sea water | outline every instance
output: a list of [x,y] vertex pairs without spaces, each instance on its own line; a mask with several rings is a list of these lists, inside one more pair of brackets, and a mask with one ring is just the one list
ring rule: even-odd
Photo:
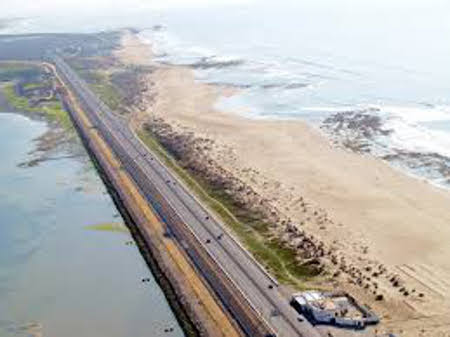
[[[187,15],[185,11],[170,13],[160,18],[160,26],[144,30],[139,36],[151,44],[159,60],[168,63],[190,66],[195,70],[198,80],[238,88],[238,94],[218,100],[217,108],[239,112],[253,118],[286,119],[302,119],[319,128],[328,117],[338,114],[363,114],[378,117],[385,132],[370,136],[366,141],[372,155],[390,159],[390,163],[415,175],[424,177],[441,186],[450,187],[450,70],[447,64],[450,57],[450,44],[446,43],[446,36],[450,36],[450,4],[440,1],[382,2],[352,1],[324,1],[296,3],[285,1],[275,3],[259,2],[218,13],[211,9],[195,10],[196,14]],[[365,135],[362,124],[359,134]]]
[[[424,0],[368,1],[362,0],[270,1],[233,1],[227,6],[225,1],[167,1],[166,5],[135,0],[109,7],[107,0],[95,5],[69,3],[71,8],[80,14],[68,16],[66,11],[51,0],[46,0],[48,8],[37,15],[14,21],[4,32],[42,32],[95,31],[119,28],[126,26],[141,29],[140,37],[151,44],[158,60],[166,63],[190,66],[196,71],[197,80],[239,88],[238,94],[219,100],[217,107],[224,110],[233,110],[253,118],[300,118],[319,128],[328,117],[342,113],[358,113],[375,115],[389,132],[367,139],[372,155],[393,158],[390,162],[443,186],[450,186],[450,179],[445,172],[450,160],[450,66],[450,44],[446,42],[450,33],[450,2],[441,0]],[[429,157],[440,159],[437,168],[430,174]],[[47,12],[54,7],[58,15],[49,16]]]
[[[128,244],[132,240],[102,182],[98,176],[86,153],[79,150],[84,155],[73,158],[66,152],[52,154],[53,160],[42,162],[37,166],[25,168],[17,166],[29,158],[34,146],[33,140],[47,130],[45,123],[33,121],[19,115],[0,113],[0,333],[1,337],[30,336],[81,336],[85,337],[165,336],[184,336],[163,294],[149,271],[136,246]],[[142,283],[142,278],[150,278],[150,282]],[[172,327],[172,333],[164,332]]]

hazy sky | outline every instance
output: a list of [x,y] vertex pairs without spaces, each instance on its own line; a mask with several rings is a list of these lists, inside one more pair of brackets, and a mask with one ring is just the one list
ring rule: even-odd
[[358,10],[364,10],[366,7],[368,10],[404,8],[428,8],[439,7],[450,11],[450,2],[446,0],[334,0],[259,0],[61,0],[18,0],[12,1],[0,0],[0,17],[13,17],[43,15],[60,12],[62,10],[74,13],[105,14],[121,12],[125,14],[128,12],[133,12],[151,9],[158,9],[207,7],[229,5],[235,5],[252,3],[263,4],[271,6],[289,6],[319,8],[330,7],[336,10],[341,10],[348,11],[353,9]]
[[132,12],[149,9],[162,9],[192,7],[203,7],[215,5],[232,5],[250,3],[253,0],[62,0],[18,0],[10,2],[4,0],[0,0],[0,17],[16,17],[23,16],[44,15],[53,12],[60,12],[61,10],[74,11],[78,13],[86,12],[94,15],[96,11],[101,11],[100,16],[101,14],[116,13],[118,10],[126,12]]

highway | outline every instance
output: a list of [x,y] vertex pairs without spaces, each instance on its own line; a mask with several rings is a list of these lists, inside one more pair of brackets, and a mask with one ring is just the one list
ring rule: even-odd
[[[133,133],[126,120],[118,116],[94,95],[87,85],[61,58],[55,56],[50,59],[55,65],[58,73],[76,95],[93,124],[120,160],[123,166],[139,187],[143,194],[167,226],[168,236],[173,236],[186,251],[212,288],[249,336],[267,336],[271,334],[287,337],[301,336],[308,337],[320,337],[319,333],[305,320],[298,320],[299,316],[280,293],[276,282],[248,253],[233,237],[226,229],[188,190]],[[248,311],[248,307],[253,312],[247,315]]]

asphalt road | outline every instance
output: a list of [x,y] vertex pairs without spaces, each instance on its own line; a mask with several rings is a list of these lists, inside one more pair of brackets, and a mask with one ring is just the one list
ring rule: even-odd
[[[158,208],[159,204],[154,200],[154,188],[156,188],[170,207],[183,221],[203,244],[204,248],[220,266],[221,270],[227,275],[238,288],[241,294],[262,317],[266,324],[271,327],[277,336],[293,337],[295,336],[318,337],[319,333],[306,320],[298,321],[299,316],[278,290],[278,285],[248,253],[228,232],[225,227],[206,210],[201,204],[187,189],[132,132],[125,120],[115,114],[91,92],[87,84],[63,61],[55,56],[53,60],[59,72],[79,97],[92,122],[102,134],[105,139],[121,160],[124,167],[140,187],[142,191],[154,207]],[[180,242],[188,251],[190,247],[184,242]],[[164,217],[163,211],[160,216]]]

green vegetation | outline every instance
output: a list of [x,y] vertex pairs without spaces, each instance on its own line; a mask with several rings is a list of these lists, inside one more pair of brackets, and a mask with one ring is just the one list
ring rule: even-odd
[[84,228],[91,230],[102,231],[117,232],[128,233],[128,229],[121,223],[103,223],[99,224],[87,226]]
[[60,101],[56,99],[52,99],[43,103],[38,106],[32,106],[29,99],[27,97],[18,95],[15,90],[15,84],[11,83],[4,86],[3,91],[5,97],[11,106],[20,111],[34,113],[43,113],[49,120],[57,123],[66,130],[73,131],[73,127],[72,122],[69,115],[62,105]]
[[106,82],[104,82],[100,84],[94,84],[92,87],[94,91],[99,97],[102,101],[106,103],[112,110],[116,110],[119,108],[121,101],[121,96],[119,92],[116,87],[114,87],[111,83],[104,81]]
[[219,216],[223,221],[237,236],[248,250],[252,253],[254,257],[272,273],[279,282],[290,285],[298,289],[303,289],[305,281],[318,274],[317,270],[312,266],[307,264],[303,264],[297,261],[294,249],[283,246],[279,240],[271,236],[269,232],[268,224],[261,220],[260,216],[243,209],[235,204],[231,197],[221,189],[215,188],[202,178],[194,175],[177,164],[176,160],[169,154],[165,150],[155,137],[148,131],[141,131],[137,134],[143,142],[170,168],[180,177],[189,188],[199,199]]
[[13,84],[9,84],[4,86],[4,88],[3,92],[7,100],[12,106],[18,110],[20,110],[26,112],[37,112],[37,109],[31,107],[27,98],[26,97],[22,97],[16,94],[15,89],[15,85]]
[[101,56],[95,57],[73,57],[66,60],[77,73],[82,78],[88,83],[91,88],[103,102],[116,112],[123,115],[128,114],[130,106],[140,93],[141,88],[140,81],[140,76],[151,70],[144,67],[126,66],[128,67],[119,66],[108,57]]
[[52,121],[56,122],[65,129],[68,130],[73,130],[73,125],[69,115],[65,109],[62,106],[61,102],[57,101],[56,101],[46,104],[43,108],[43,110],[48,118]]
[[23,89],[28,90],[36,89],[40,88],[44,88],[47,84],[45,83],[26,83],[23,87]]
[[116,86],[112,83],[111,76],[107,72],[98,70],[90,70],[93,68],[80,68],[79,65],[76,69],[80,76],[86,80],[90,85],[92,89],[99,97],[99,98],[113,110],[118,110],[122,101],[122,96],[120,92]]

